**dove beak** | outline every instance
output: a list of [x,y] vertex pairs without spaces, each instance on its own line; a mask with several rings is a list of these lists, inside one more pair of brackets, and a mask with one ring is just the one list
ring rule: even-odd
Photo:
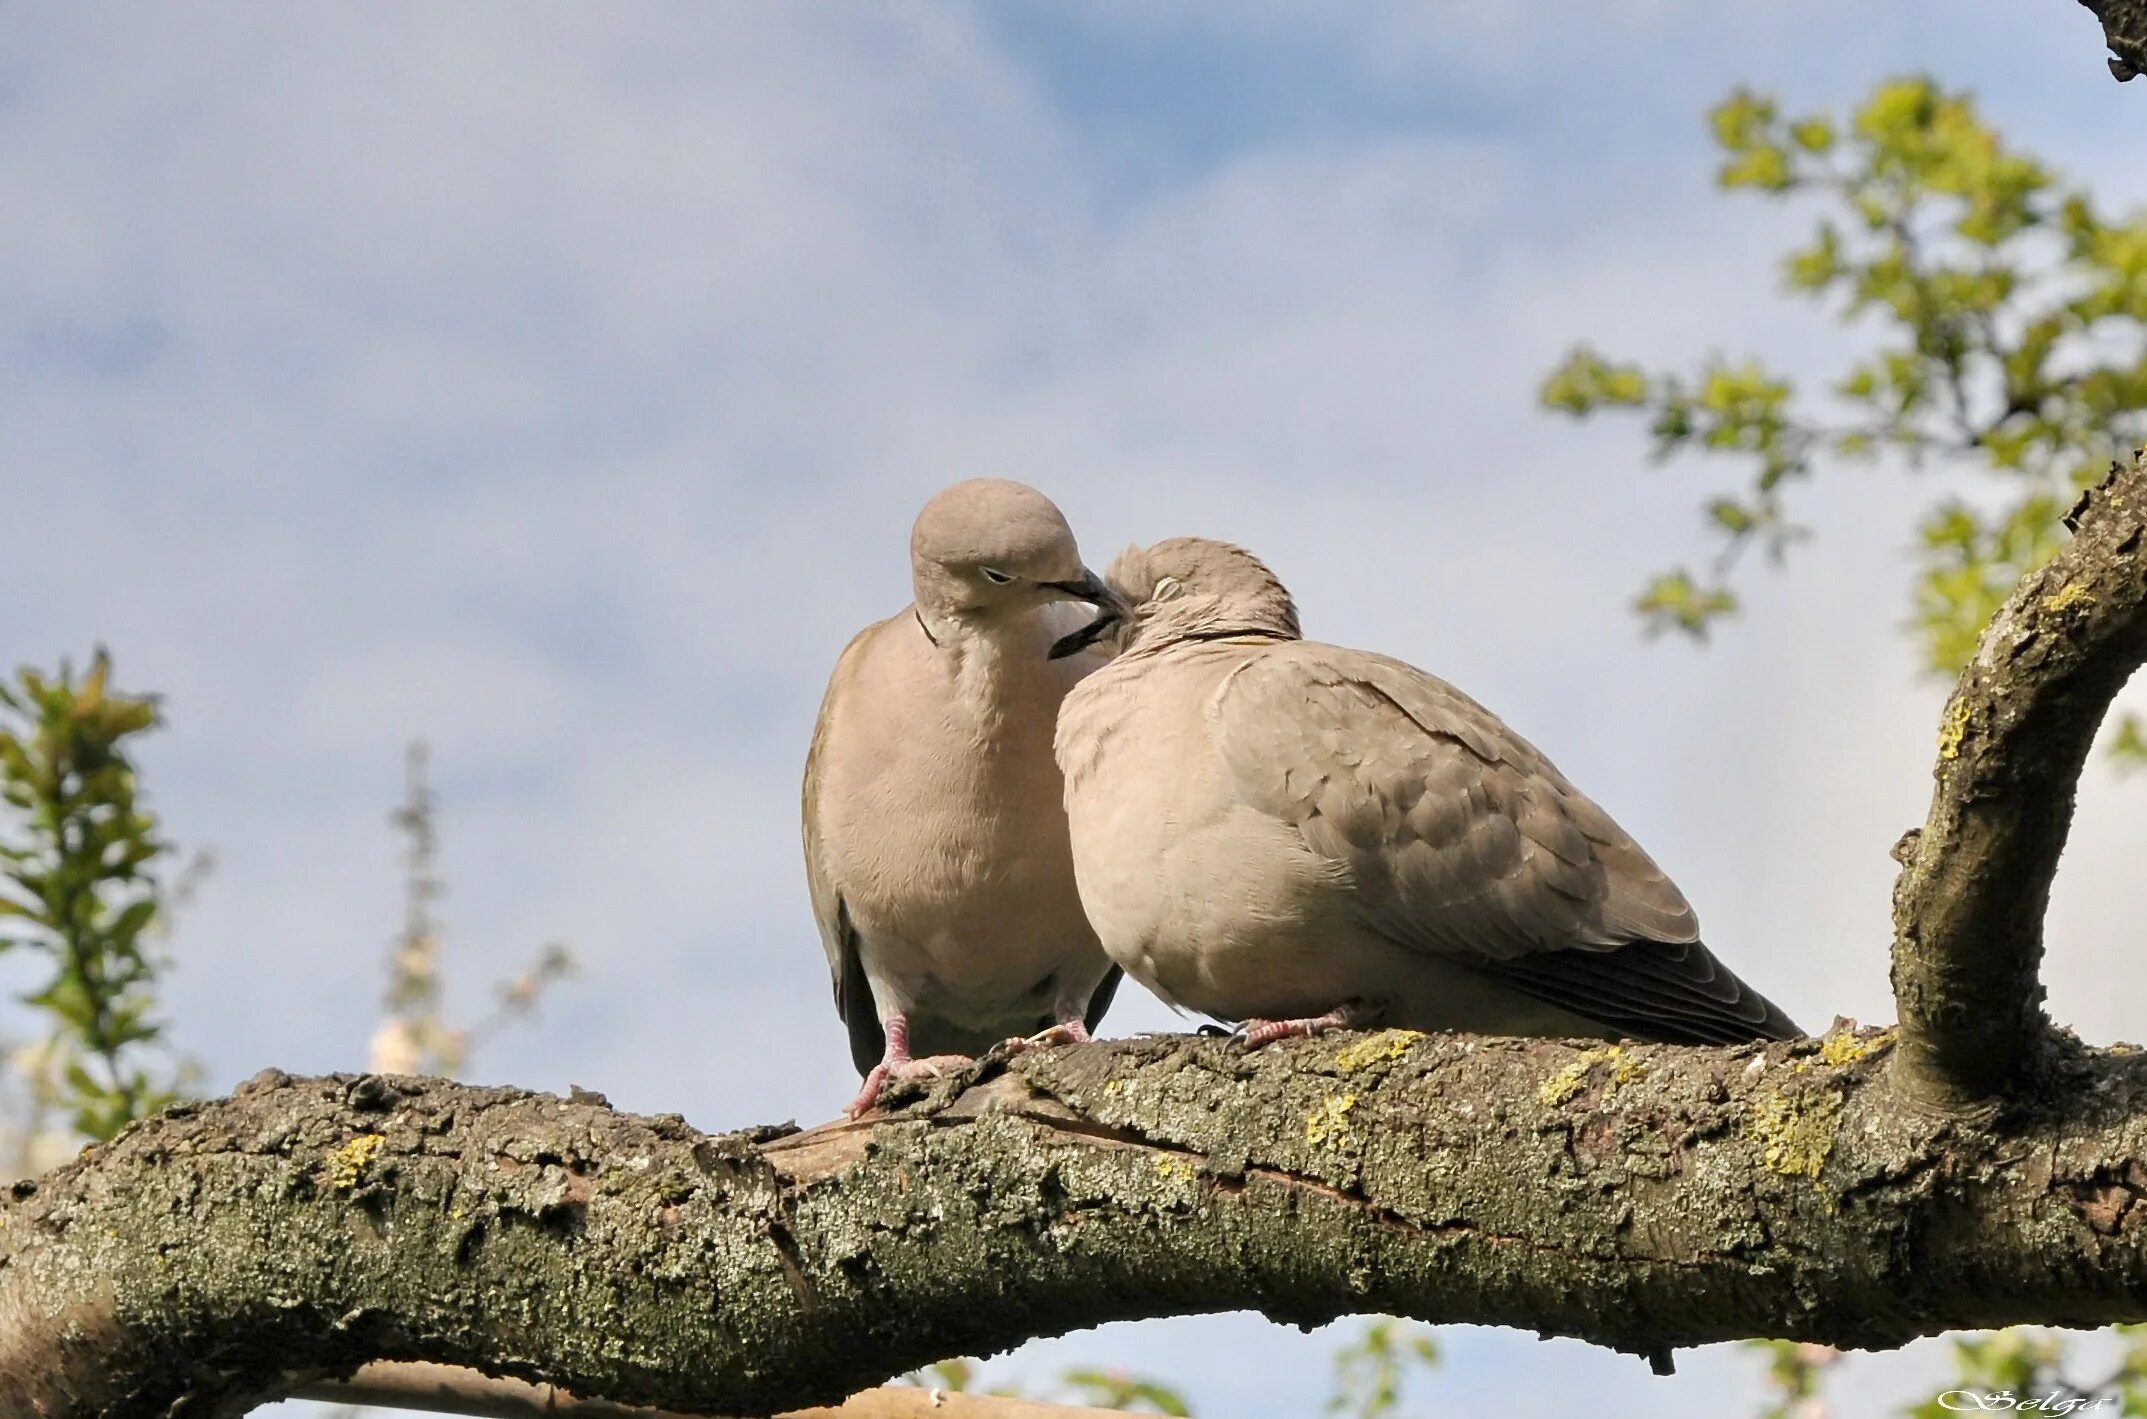
[[1071,599],[1088,602],[1097,608],[1097,617],[1080,629],[1059,639],[1049,650],[1049,659],[1065,658],[1090,647],[1114,630],[1125,618],[1127,609],[1123,600],[1104,580],[1091,570],[1084,568],[1080,579],[1044,584],[1064,593]]

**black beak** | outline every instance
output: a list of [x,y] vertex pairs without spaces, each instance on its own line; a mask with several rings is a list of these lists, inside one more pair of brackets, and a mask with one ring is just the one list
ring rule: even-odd
[[1058,659],[1075,654],[1091,646],[1108,634],[1126,617],[1126,607],[1119,595],[1093,571],[1084,568],[1080,579],[1046,584],[1074,599],[1088,602],[1097,608],[1098,616],[1079,630],[1061,638],[1050,647],[1049,658]]

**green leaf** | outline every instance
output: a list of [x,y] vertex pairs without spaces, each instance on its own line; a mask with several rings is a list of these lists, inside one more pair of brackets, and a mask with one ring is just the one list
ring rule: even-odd
[[1755,94],[1741,87],[1709,112],[1709,120],[1716,141],[1726,152],[1735,153],[1747,151],[1763,142],[1777,120],[1777,106],[1772,98]]
[[1786,191],[1794,182],[1788,151],[1779,147],[1762,146],[1753,148],[1721,166],[1717,176],[1718,184],[1725,188],[1751,187],[1774,192]]
[[2147,769],[2147,723],[2139,714],[2128,712],[2121,716],[2109,747],[2110,756],[2121,765],[2124,771],[2131,772]]
[[1832,223],[1822,223],[1812,246],[1791,252],[1785,264],[1785,279],[1792,289],[1807,291],[1819,291],[1835,282],[1844,273],[1843,248],[1838,229]]
[[130,947],[143,930],[157,914],[159,903],[152,897],[129,903],[103,934],[108,947],[121,949]]
[[1702,641],[1715,622],[1737,611],[1736,596],[1720,584],[1702,585],[1683,569],[1656,576],[1636,599],[1634,604],[1651,636],[1672,630]]
[[1760,514],[1733,499],[1721,498],[1709,503],[1708,512],[1710,520],[1733,535],[1743,535],[1752,531],[1760,522]]
[[1831,151],[1835,142],[1835,130],[1832,121],[1823,115],[1815,115],[1799,121],[1791,129],[1792,138],[1799,148],[1808,153],[1823,154]]
[[1061,1380],[1079,1402],[1089,1405],[1130,1412],[1149,1412],[1186,1419],[1192,1412],[1182,1394],[1175,1389],[1152,1380],[1130,1375],[1120,1370],[1071,1369],[1062,1373]]
[[1539,400],[1545,407],[1579,415],[1607,406],[1633,407],[1643,404],[1650,395],[1647,380],[1638,366],[1613,364],[1584,346],[1576,346],[1558,368],[1548,375],[1539,390]]

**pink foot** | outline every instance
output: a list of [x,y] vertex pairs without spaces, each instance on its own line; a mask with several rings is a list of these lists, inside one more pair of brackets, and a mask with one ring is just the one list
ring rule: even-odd
[[1332,1030],[1352,1028],[1375,1019],[1379,1012],[1360,1001],[1346,1001],[1326,1014],[1313,1017],[1286,1019],[1248,1018],[1240,1023],[1247,1048],[1258,1048],[1285,1038],[1315,1036]]
[[854,1120],[876,1107],[881,1093],[890,1082],[939,1078],[974,1065],[975,1059],[960,1055],[939,1055],[922,1058],[906,1058],[896,1061],[884,1060],[865,1077],[858,1094],[846,1108],[845,1113]]

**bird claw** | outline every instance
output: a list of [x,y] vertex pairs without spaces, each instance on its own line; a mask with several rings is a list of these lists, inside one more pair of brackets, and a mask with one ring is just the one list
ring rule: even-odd
[[1375,1019],[1378,1012],[1357,1001],[1349,1001],[1320,1016],[1286,1019],[1247,1018],[1239,1023],[1247,1048],[1258,1048],[1282,1039],[1314,1036],[1334,1030],[1352,1028]]
[[867,1075],[857,1095],[843,1112],[854,1121],[877,1106],[881,1094],[889,1083],[916,1080],[938,1079],[973,1066],[977,1062],[966,1055],[938,1055],[881,1062]]

